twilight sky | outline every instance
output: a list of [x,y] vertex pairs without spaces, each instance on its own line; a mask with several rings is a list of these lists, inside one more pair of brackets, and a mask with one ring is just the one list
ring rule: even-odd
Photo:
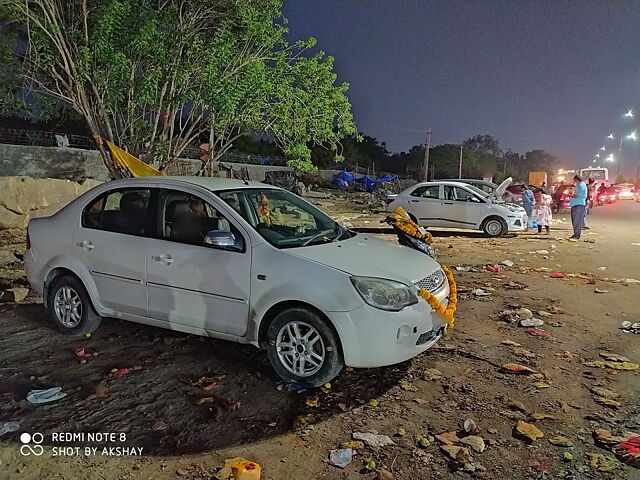
[[[433,128],[433,143],[458,143],[476,133],[495,135],[503,148],[522,152],[541,147],[561,158],[567,167],[586,167],[611,132],[630,133],[635,127],[640,137],[640,0],[531,0],[394,0],[285,0],[284,13],[289,20],[292,40],[313,36],[317,38],[319,48],[336,57],[335,66],[340,81],[350,82],[351,87],[348,93],[359,130],[386,142],[391,151],[401,151],[424,141],[426,128]],[[623,147],[623,171],[632,174],[640,157],[640,142],[628,142]],[[637,114],[633,119],[624,118],[622,114],[632,107]],[[616,153],[620,143],[609,141],[606,149]]]

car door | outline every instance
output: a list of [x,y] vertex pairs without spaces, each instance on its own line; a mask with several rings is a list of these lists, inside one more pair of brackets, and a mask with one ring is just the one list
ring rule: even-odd
[[486,211],[486,203],[482,200],[471,190],[458,186],[444,185],[444,197],[442,203],[442,226],[457,228],[478,228],[481,221],[482,214]]
[[[246,332],[249,310],[251,258],[250,249],[245,240],[248,236],[214,206],[215,199],[181,188],[177,189],[162,189],[158,196],[157,238],[149,239],[147,247],[147,285],[150,316],[156,319],[187,326],[232,335],[242,336]],[[234,244],[223,247],[212,245],[210,239],[216,235],[226,235],[219,232],[233,232]],[[207,236],[208,231],[219,233]]]
[[146,270],[145,257],[145,237],[154,226],[149,217],[154,189],[148,186],[138,188],[116,188],[100,195],[89,202],[83,210],[81,222],[74,232],[74,246],[77,256],[88,269],[95,283],[100,303],[105,307],[121,313],[147,316],[147,295],[145,283]]
[[442,206],[440,198],[440,185],[422,185],[417,187],[407,196],[408,207],[407,211],[415,216],[419,225],[427,227],[441,225],[441,214]]

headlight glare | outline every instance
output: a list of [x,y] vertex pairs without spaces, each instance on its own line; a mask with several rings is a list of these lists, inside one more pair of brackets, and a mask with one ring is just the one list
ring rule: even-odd
[[406,306],[417,303],[418,299],[412,289],[403,283],[385,279],[370,277],[351,277],[351,281],[355,288],[367,304],[380,309],[390,311],[400,311]]

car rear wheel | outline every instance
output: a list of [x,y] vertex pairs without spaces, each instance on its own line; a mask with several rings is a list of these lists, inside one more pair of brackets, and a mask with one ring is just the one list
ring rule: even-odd
[[96,313],[86,290],[80,281],[72,276],[62,276],[55,279],[48,289],[47,305],[55,325],[59,331],[66,335],[73,336],[81,336],[95,331],[101,323],[102,318]]
[[337,376],[343,366],[344,362],[337,334],[320,315],[310,309],[302,308],[290,308],[278,314],[269,327],[268,334],[267,352],[272,365],[280,377],[288,381],[294,382],[306,387],[318,387],[328,382]]
[[500,218],[494,217],[487,219],[484,223],[483,230],[487,236],[492,237],[499,237],[505,234],[507,230],[507,225],[505,221]]

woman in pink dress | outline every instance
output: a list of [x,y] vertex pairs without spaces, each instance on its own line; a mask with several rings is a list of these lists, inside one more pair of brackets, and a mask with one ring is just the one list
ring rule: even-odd
[[552,196],[548,194],[544,191],[542,191],[540,197],[540,201],[538,205],[536,221],[538,225],[538,233],[542,233],[542,228],[544,225],[547,235],[550,231],[550,227],[552,220],[552,213],[551,206],[553,201]]

